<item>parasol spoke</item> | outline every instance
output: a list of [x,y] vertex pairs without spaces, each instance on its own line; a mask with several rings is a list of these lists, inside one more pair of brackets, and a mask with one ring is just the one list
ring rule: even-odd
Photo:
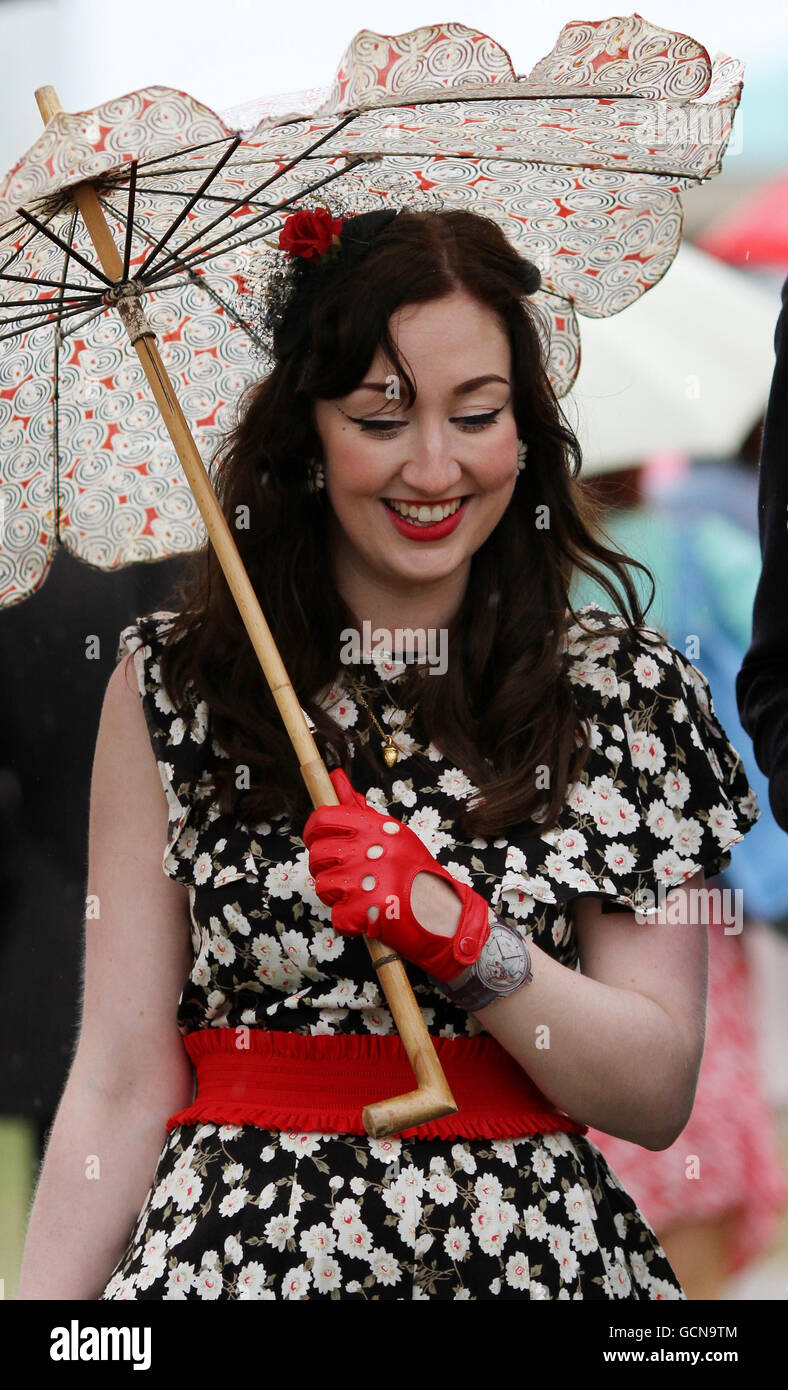
[[122,280],[127,281],[131,255],[134,225],[133,218],[136,198],[137,162],[133,161],[131,167],[129,182],[128,201],[128,217],[126,223],[126,236],[124,250]]
[[[61,289],[63,282],[58,280],[43,277],[32,273],[28,276],[18,275],[4,271],[0,271],[0,280],[30,285],[34,284]],[[94,286],[74,285],[66,281],[65,288],[71,291],[93,296],[97,292]]]
[[113,281],[97,267],[93,265],[84,257],[48,227],[24,209],[20,208],[18,214],[56,245],[67,252],[89,272],[109,287],[113,286]]
[[[271,212],[261,214],[245,223],[239,228],[228,231],[207,246],[198,248],[187,256],[181,257],[181,264],[185,266],[201,266],[217,256],[244,246],[253,244],[260,239],[260,234],[237,242],[229,248],[225,243],[235,237],[241,237],[260,222],[277,215],[297,204],[298,200],[309,195],[340,177],[359,164],[365,162],[364,157],[356,157],[338,170],[315,182],[273,207]],[[154,275],[148,284],[155,284],[158,276]],[[169,273],[162,270],[157,274]]]
[[[150,267],[161,251],[215,178],[231,157],[241,142],[240,134],[231,144],[197,190],[190,197],[178,216],[169,229],[160,239],[143,263],[135,278],[141,278],[146,271],[150,272]],[[133,204],[129,212],[129,219],[133,218]],[[128,270],[127,264],[124,269],[124,280]]]
[[[172,272],[169,279],[155,280],[155,289],[159,291],[182,284],[184,276],[198,288],[206,293],[249,337],[257,346],[264,350],[266,345],[248,322],[229,304],[203,276],[199,276],[176,256],[177,268],[180,273]],[[103,196],[97,194],[99,203],[108,209],[122,221],[126,221],[126,215]],[[133,229],[143,238],[152,243],[152,238],[149,232],[136,222]],[[145,289],[153,288],[146,284]]]
[[[84,324],[91,322],[94,318],[107,311],[107,307],[102,301],[94,300],[93,306],[87,306],[84,302],[74,307],[51,313],[49,317],[41,316],[36,320],[26,323],[22,317],[18,317],[13,320],[15,326],[12,331],[0,333],[0,341],[7,341],[17,337],[30,330],[53,325],[59,325],[63,320],[81,314],[85,314],[87,308],[94,307],[94,312],[88,314],[84,320]],[[83,327],[82,322],[74,327]]]

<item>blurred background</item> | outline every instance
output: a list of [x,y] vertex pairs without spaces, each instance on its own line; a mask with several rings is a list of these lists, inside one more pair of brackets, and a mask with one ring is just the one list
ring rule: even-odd
[[[734,852],[719,886],[742,890],[745,915],[740,936],[710,922],[709,1015],[706,1050],[692,1120],[672,1149],[655,1154],[593,1131],[592,1136],[656,1230],[690,1298],[782,1300],[788,1298],[788,837],[771,815],[767,786],[737,714],[734,681],[751,636],[752,605],[760,572],[757,500],[761,432],[774,362],[774,334],[788,259],[788,10],[774,3],[734,5],[733,0],[684,0],[651,7],[646,18],[745,62],[743,95],[721,175],[683,194],[685,214],[683,245],[665,278],[625,312],[605,321],[580,318],[582,363],[574,390],[561,404],[584,448],[584,479],[604,503],[607,535],[653,570],[658,591],[648,616],[709,678],[717,714],[742,759],[762,810],[761,820]],[[0,906],[0,1278],[5,1297],[14,1297],[27,1217],[42,1150],[68,1070],[78,1027],[90,774],[101,703],[123,625],[161,605],[180,568],[176,558],[102,574],[61,551],[38,594],[0,615]],[[614,7],[534,0],[525,8],[490,0],[439,7],[338,0],[329,7],[305,0],[294,10],[241,0],[138,0],[132,10],[112,0],[0,0],[0,174],[11,167],[42,129],[33,90],[52,83],[66,110],[79,110],[155,82],[182,89],[219,111],[260,97],[329,83],[348,41],[362,28],[393,34],[448,18],[478,28],[508,48],[516,72],[525,73],[552,47],[564,22],[607,17]],[[85,632],[99,636],[93,660],[85,660]],[[685,1175],[690,1153],[700,1159],[700,1179]],[[578,585],[575,600],[607,597]],[[643,599],[650,591],[634,571]]]

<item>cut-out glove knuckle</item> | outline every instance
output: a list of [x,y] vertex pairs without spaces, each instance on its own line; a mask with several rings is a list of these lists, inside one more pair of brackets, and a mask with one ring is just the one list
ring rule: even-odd
[[[350,935],[364,934],[381,940],[435,978],[448,983],[476,960],[489,934],[489,908],[487,902],[467,884],[455,879],[433,856],[414,831],[395,818],[372,807],[353,788],[343,770],[337,768],[330,775],[341,805],[317,807],[308,818],[301,834],[309,852],[309,865],[318,898],[332,908],[332,924],[337,931]],[[410,901],[412,883],[420,871],[446,879],[463,904],[456,930],[450,938],[424,928],[411,912]]]

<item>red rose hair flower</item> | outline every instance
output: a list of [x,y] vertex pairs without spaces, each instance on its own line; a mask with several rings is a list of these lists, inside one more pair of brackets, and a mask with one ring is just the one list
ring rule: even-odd
[[291,257],[297,256],[310,261],[319,261],[330,249],[339,247],[339,233],[345,219],[334,219],[328,211],[319,208],[314,210],[302,209],[288,217],[279,234],[279,247]]

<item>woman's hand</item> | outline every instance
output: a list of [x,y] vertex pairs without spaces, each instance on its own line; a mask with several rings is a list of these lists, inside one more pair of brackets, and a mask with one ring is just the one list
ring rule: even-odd
[[[363,934],[379,939],[441,982],[450,983],[476,960],[489,934],[489,904],[468,885],[452,878],[409,827],[369,806],[362,795],[356,793],[342,769],[335,769],[330,775],[341,805],[319,807],[311,813],[303,829],[303,839],[309,851],[309,865],[319,899],[332,908],[333,928],[347,935]],[[446,880],[462,904],[456,929],[450,937],[419,922],[414,915],[411,890],[414,880],[422,872]]]

